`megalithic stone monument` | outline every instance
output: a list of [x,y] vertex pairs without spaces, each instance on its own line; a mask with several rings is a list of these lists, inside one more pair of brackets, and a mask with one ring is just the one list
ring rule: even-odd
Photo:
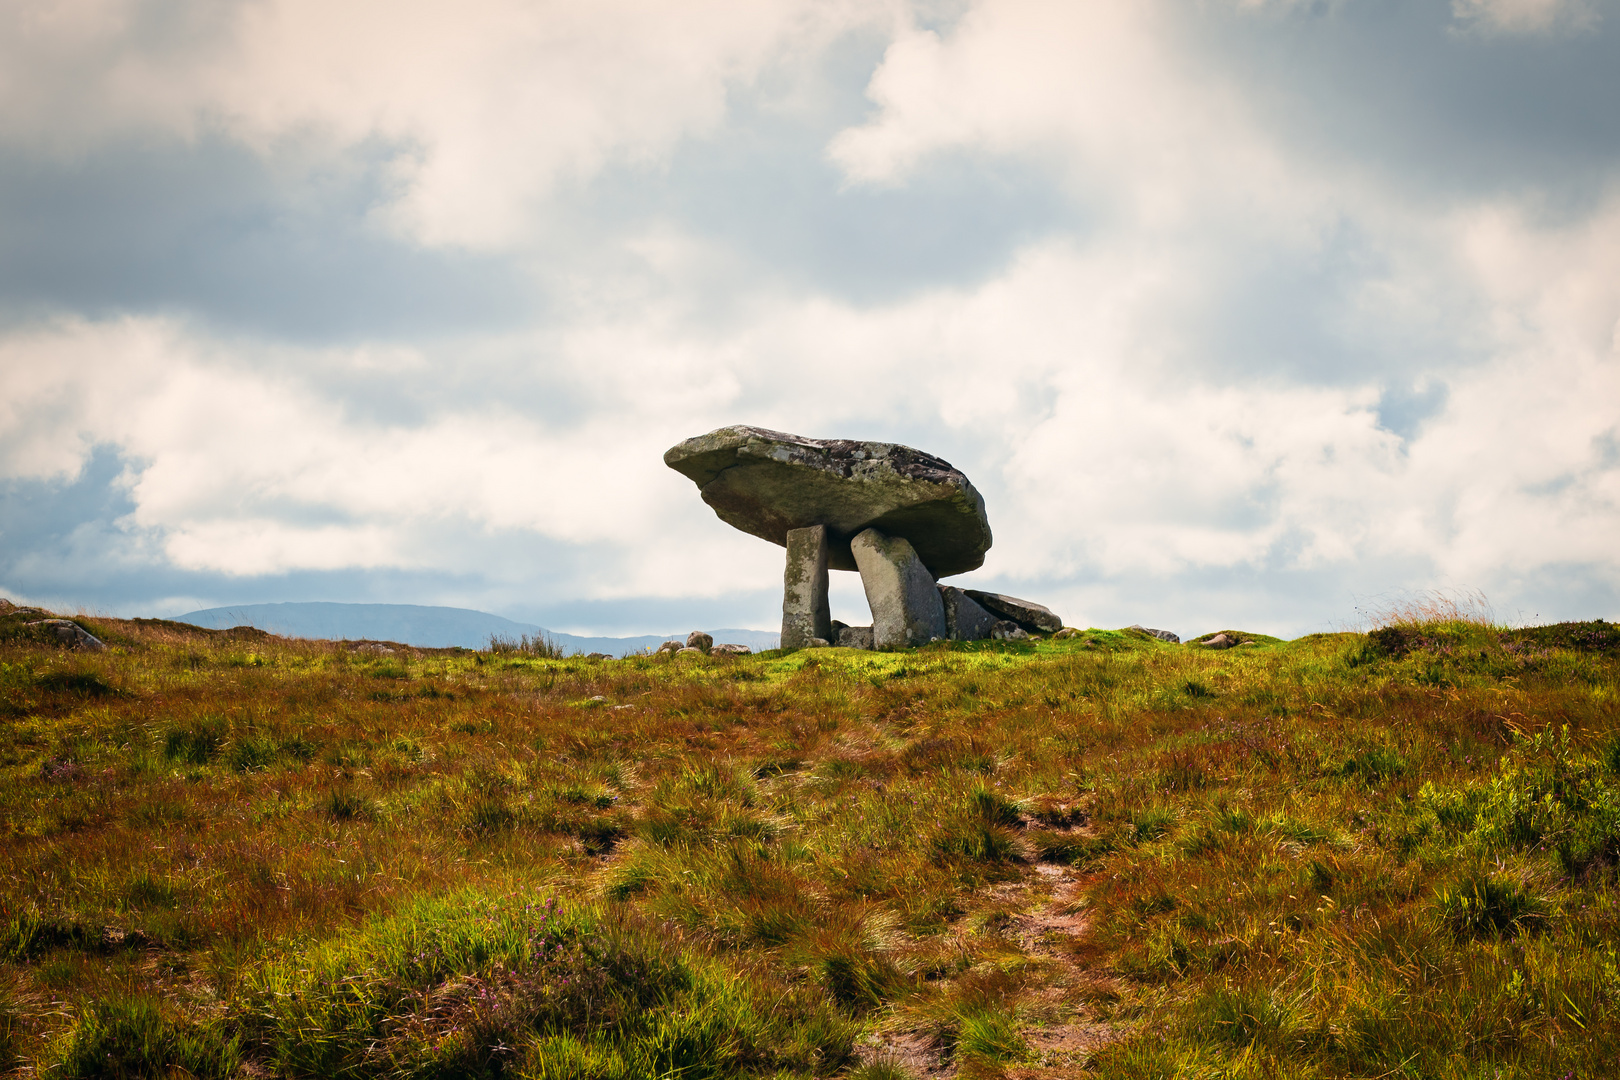
[[696,482],[704,499],[727,524],[787,548],[783,611],[782,647],[798,647],[832,636],[827,599],[828,569],[860,570],[873,615],[875,647],[903,647],[950,635],[937,578],[978,569],[992,540],[983,500],[965,475],[937,457],[894,443],[814,439],[748,426],[732,426],[684,441],[665,453],[665,464]]

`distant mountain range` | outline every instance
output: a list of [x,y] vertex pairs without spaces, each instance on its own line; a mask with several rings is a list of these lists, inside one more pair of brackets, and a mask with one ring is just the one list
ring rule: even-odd
[[[325,602],[295,602],[240,605],[205,609],[174,616],[173,620],[211,629],[250,626],[287,637],[330,640],[384,640],[424,647],[487,647],[494,636],[511,639],[544,635],[559,643],[567,653],[601,652],[621,657],[675,638],[685,639],[687,632],[629,637],[587,637],[554,632],[537,625],[521,623],[481,611],[449,607],[390,604],[360,604]],[[737,643],[758,651],[778,647],[778,633],[743,629],[709,629],[716,643]]]

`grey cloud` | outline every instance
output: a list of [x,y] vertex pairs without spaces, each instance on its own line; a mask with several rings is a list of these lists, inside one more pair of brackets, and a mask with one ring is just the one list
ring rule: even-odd
[[1381,167],[1408,191],[1436,200],[1541,190],[1549,213],[1583,214],[1604,191],[1620,161],[1620,111],[1609,106],[1620,92],[1620,18],[1604,18],[1580,35],[1486,36],[1458,33],[1449,0],[1359,0],[1349,3],[1292,5],[1257,15],[1220,4],[1199,5],[1185,23],[1186,47],[1247,89],[1250,101],[1278,122],[1292,146],[1355,171]]
[[70,160],[32,156],[13,146],[0,150],[0,310],[17,317],[42,310],[69,310],[96,316],[130,311],[183,313],[231,330],[297,342],[399,339],[507,327],[544,313],[524,274],[510,262],[449,251],[427,251],[390,237],[367,219],[388,195],[383,172],[391,147],[360,148],[335,159],[310,158],[308,151],[267,159],[218,136],[196,142],[124,141]]

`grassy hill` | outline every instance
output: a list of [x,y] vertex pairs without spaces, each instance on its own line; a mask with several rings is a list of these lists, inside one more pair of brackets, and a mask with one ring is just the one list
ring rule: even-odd
[[831,649],[722,658],[549,659],[515,653],[371,648],[149,621],[77,620],[111,648],[71,653],[16,611],[0,614],[0,1055],[21,1074],[65,1076],[972,1077],[1600,1077],[1620,1058],[1620,630],[1604,622],[1511,630],[1458,620],[1215,649],[1097,629],[1060,642],[949,644],[889,655]]

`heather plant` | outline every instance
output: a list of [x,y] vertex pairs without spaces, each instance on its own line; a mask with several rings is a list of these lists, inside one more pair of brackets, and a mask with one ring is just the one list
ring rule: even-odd
[[813,650],[742,657],[567,658],[525,641],[478,651],[302,641],[146,620],[80,620],[109,650],[76,654],[0,615],[0,1070],[74,1076],[1061,1077],[1602,1076],[1619,1056],[1620,632],[1609,622],[1503,629],[1480,603],[1420,599],[1358,631],[1293,640],[1226,630],[1234,649],[1168,644],[1137,631],[1086,630],[1062,641],[943,643],[901,653]]

